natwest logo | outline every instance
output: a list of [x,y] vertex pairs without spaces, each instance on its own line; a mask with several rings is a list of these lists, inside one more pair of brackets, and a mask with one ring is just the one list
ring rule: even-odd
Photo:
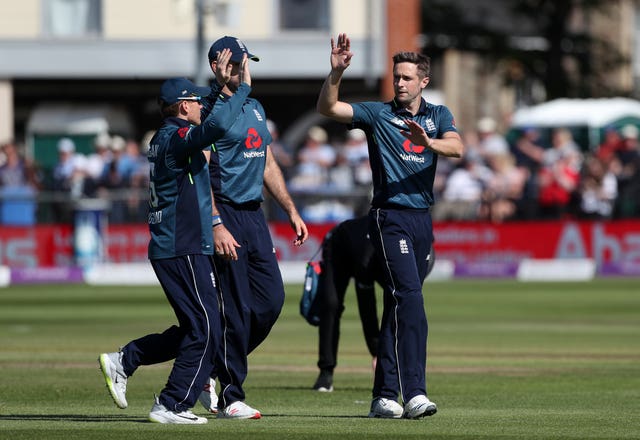
[[411,153],[421,154],[425,149],[425,148],[426,147],[413,144],[409,139],[406,139],[403,143],[403,148],[406,152]]
[[245,147],[248,149],[259,149],[262,145],[262,139],[255,128],[252,127],[247,130],[247,137],[245,140]]

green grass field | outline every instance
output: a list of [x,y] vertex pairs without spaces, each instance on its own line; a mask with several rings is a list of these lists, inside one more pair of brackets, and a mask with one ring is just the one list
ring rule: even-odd
[[[162,330],[174,322],[172,312],[159,287],[20,286],[0,290],[0,439],[136,439],[279,439],[296,438],[387,439],[407,438],[456,439],[640,439],[640,280],[600,280],[588,283],[533,283],[469,281],[426,283],[425,295],[430,327],[427,378],[430,398],[439,404],[436,416],[420,420],[383,420],[366,418],[371,396],[372,373],[359,322],[353,290],[348,293],[333,394],[310,391],[316,376],[317,332],[298,315],[299,286],[288,286],[286,306],[269,339],[250,357],[250,372],[246,384],[247,402],[263,411],[262,420],[211,420],[205,426],[166,426],[146,422],[154,392],[160,392],[170,369],[169,363],[141,368],[129,381],[129,409],[118,410],[108,395],[95,361],[100,352],[114,350],[133,338]],[[203,414],[199,405],[193,411]]]

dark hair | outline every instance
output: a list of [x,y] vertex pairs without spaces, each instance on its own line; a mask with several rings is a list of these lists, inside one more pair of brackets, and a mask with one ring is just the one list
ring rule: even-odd
[[160,112],[163,118],[169,117],[173,117],[178,116],[179,112],[179,106],[181,102],[182,101],[179,101],[175,103],[170,105],[166,105],[163,101],[159,100],[160,110]]
[[430,58],[427,56],[419,53],[413,52],[399,52],[392,57],[394,65],[405,62],[416,64],[419,72],[423,74],[423,77],[430,77]]

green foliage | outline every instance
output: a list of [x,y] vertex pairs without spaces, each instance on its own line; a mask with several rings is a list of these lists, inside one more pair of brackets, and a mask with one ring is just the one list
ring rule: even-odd
[[[109,398],[95,361],[100,352],[114,350],[134,337],[163,330],[176,321],[160,289],[151,287],[17,286],[0,291],[0,439],[176,439],[231,438],[278,439],[301,438],[381,439],[398,438],[465,439],[638,439],[640,423],[640,280],[600,280],[590,283],[531,283],[472,281],[426,283],[425,302],[430,324],[428,371],[429,396],[440,406],[437,415],[423,420],[368,420],[372,376],[371,362],[362,336],[353,289],[348,292],[333,393],[317,393],[310,390],[317,374],[317,329],[308,325],[298,314],[299,286],[288,286],[285,308],[269,339],[251,356],[246,401],[263,412],[262,420],[236,421],[210,419],[206,426],[163,426],[146,422],[153,394],[159,392],[166,380],[171,363],[143,367],[130,379],[128,393],[129,409],[119,411]],[[204,414],[199,406],[193,411]]]

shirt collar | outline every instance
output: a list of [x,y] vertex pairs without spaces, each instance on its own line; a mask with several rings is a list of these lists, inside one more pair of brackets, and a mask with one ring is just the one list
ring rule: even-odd
[[[394,98],[390,103],[391,106],[394,113],[399,115],[404,114],[408,114],[409,112],[404,108],[399,106]],[[418,114],[427,114],[427,112],[429,104],[426,102],[424,98],[421,98],[421,101],[419,109],[417,113]]]
[[187,120],[173,116],[165,118],[164,124],[168,125],[176,125],[179,127],[189,126],[191,125]]

